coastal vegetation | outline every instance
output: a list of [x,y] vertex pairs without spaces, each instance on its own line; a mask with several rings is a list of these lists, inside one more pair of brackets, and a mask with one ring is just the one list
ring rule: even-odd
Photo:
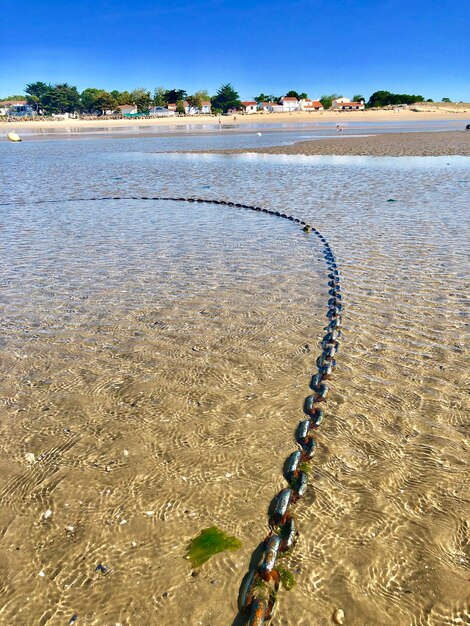
[[341,94],[332,93],[334,94],[326,95],[322,95],[319,100],[325,109],[327,109],[331,108],[333,100],[343,97]]
[[[161,86],[155,87],[153,93],[145,87],[139,87],[129,91],[109,91],[91,86],[80,93],[76,87],[63,82],[53,85],[39,81],[25,85],[25,95],[15,95],[0,99],[0,103],[6,100],[26,100],[36,113],[47,115],[77,112],[98,115],[103,115],[112,111],[117,111],[120,105],[135,105],[139,113],[144,113],[152,107],[163,107],[175,103],[177,112],[184,112],[186,103],[195,108],[201,108],[202,102],[210,102],[213,113],[220,114],[240,107],[240,96],[230,82],[222,85],[212,97],[207,90],[199,90],[191,94],[181,88],[167,89]],[[361,94],[357,94],[352,97],[353,102],[365,102],[366,108],[377,108],[389,106],[408,105],[424,102],[425,98],[421,95],[409,94],[398,94],[383,90],[372,93],[368,100]],[[262,92],[253,99],[258,105],[264,102],[278,103],[282,96]],[[325,109],[331,108],[333,100],[343,97],[339,93],[323,94],[319,99]],[[299,100],[308,98],[307,93],[290,89],[284,96]],[[451,103],[448,97],[441,99],[445,103]],[[433,102],[430,98],[425,102]]]
[[420,95],[397,94],[386,91],[376,91],[371,95],[367,104],[368,107],[381,107],[391,105],[404,105],[402,104],[410,105],[416,103],[425,101],[424,97]]
[[230,109],[237,109],[240,105],[240,99],[239,94],[235,91],[230,83],[221,86],[217,93],[211,100],[212,107],[214,112],[221,112],[226,113]]

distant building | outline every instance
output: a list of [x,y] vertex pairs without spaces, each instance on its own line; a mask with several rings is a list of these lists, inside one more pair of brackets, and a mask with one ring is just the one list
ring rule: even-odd
[[257,111],[258,106],[256,102],[254,101],[244,101],[246,102],[241,102],[242,109],[243,109],[245,113],[249,114],[256,113]]
[[167,106],[168,111],[175,113],[176,113],[177,107],[176,108],[176,103],[168,103]]
[[284,113],[285,112],[290,112],[295,111],[299,109],[299,101],[294,97],[288,97],[284,96],[280,98],[280,104],[282,105]]
[[168,108],[161,106],[156,106],[149,109],[149,115],[154,116],[159,116],[163,117],[168,116],[173,116],[175,115],[175,111],[169,111]]
[[277,106],[279,105],[275,102],[264,102],[259,104],[259,109],[262,111],[268,112],[272,112],[272,108],[275,106]]
[[363,100],[359,102],[354,102],[346,98],[337,98],[332,101],[331,109],[340,110],[365,110],[365,104]]
[[127,104],[123,105],[119,105],[117,108],[121,110],[122,115],[131,114],[136,114],[138,111],[137,105],[133,104],[129,105],[130,104]]
[[211,114],[211,105],[210,101],[205,101],[201,102],[201,107],[191,105],[186,101],[184,101],[184,109],[186,115],[207,114]]
[[323,110],[324,108],[321,102],[317,101],[314,101],[310,99],[306,98],[307,99],[303,99],[299,100],[299,106],[300,110],[305,111],[316,111]]
[[203,114],[211,114],[211,102],[209,101],[204,101],[201,103],[201,107],[200,112]]
[[186,101],[184,101],[184,111],[186,115],[193,115],[197,114],[198,110],[198,107],[191,105]]
[[0,116],[7,116],[18,117],[31,116],[36,115],[36,114],[32,107],[28,104],[26,100],[9,100],[7,101],[0,102]]

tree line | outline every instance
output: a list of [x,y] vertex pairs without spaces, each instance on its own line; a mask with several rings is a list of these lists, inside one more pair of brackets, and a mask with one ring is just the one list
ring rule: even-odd
[[177,112],[184,113],[185,100],[191,107],[200,108],[203,102],[211,101],[212,111],[224,113],[229,109],[240,107],[239,95],[230,84],[222,85],[215,95],[211,97],[206,90],[199,90],[192,94],[188,94],[185,89],[166,89],[162,87],[156,87],[153,92],[142,87],[129,91],[108,91],[96,88],[88,88],[80,93],[75,86],[66,83],[51,85],[40,81],[26,85],[25,89],[26,99],[36,113],[46,115],[78,112],[101,115],[109,111],[116,111],[120,105],[136,105],[138,112],[146,112],[153,106],[160,106],[164,107],[170,104],[176,104]]
[[[153,106],[166,106],[171,103],[176,104],[177,112],[184,113],[185,100],[191,107],[200,108],[203,102],[210,101],[213,113],[225,113],[229,110],[239,108],[241,104],[239,94],[230,83],[222,85],[214,96],[210,96],[207,90],[200,90],[190,95],[183,89],[167,89],[163,87],[156,87],[152,92],[143,87],[137,88],[131,91],[108,91],[96,88],[88,88],[80,93],[75,86],[64,83],[53,85],[38,81],[27,85],[25,89],[26,99],[36,113],[47,115],[77,112],[102,115],[109,111],[116,111],[120,105],[136,105],[138,112],[146,112]],[[366,107],[381,107],[390,105],[411,104],[424,101],[424,97],[420,95],[397,94],[382,90],[374,92],[366,103]],[[259,104],[263,102],[279,102],[282,96],[261,93],[253,99]],[[338,94],[322,95],[319,99],[325,109],[330,108],[333,100],[342,96]],[[299,100],[307,98],[307,93],[290,90],[284,96],[294,97]],[[365,101],[364,96],[358,94],[353,96],[352,101]],[[22,98],[24,96],[14,96],[9,99]],[[447,97],[442,101],[450,101]]]

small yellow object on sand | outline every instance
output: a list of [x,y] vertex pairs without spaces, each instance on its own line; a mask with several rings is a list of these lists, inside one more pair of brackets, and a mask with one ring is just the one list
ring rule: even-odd
[[9,132],[7,135],[8,140],[12,142],[20,142],[22,141],[18,134],[17,134],[14,132]]

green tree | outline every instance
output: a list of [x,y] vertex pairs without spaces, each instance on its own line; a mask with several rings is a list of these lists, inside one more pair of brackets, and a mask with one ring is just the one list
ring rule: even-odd
[[131,94],[127,91],[119,91],[115,88],[114,90],[110,92],[110,94],[114,99],[116,103],[116,106],[119,106],[121,104],[134,104],[132,101]]
[[48,92],[52,89],[51,85],[47,85],[46,83],[42,82],[34,82],[26,85],[25,94],[26,92],[26,100],[33,108],[37,113],[42,109],[44,109],[44,98]]
[[152,100],[151,95],[149,91],[142,87],[134,89],[130,94],[131,103],[136,105],[139,113],[141,113],[149,110]]
[[167,103],[165,98],[167,91],[164,87],[160,86],[154,89],[153,100],[153,105],[158,107],[158,106],[162,107],[163,106]]
[[308,97],[306,93],[305,92],[299,93],[294,90],[291,90],[286,93],[285,97],[293,97],[297,99],[298,100],[302,99],[306,99]]
[[230,109],[237,109],[240,105],[239,93],[235,91],[230,83],[221,86],[218,91],[216,95],[211,98],[211,103],[214,111],[221,111],[225,113]]
[[359,102],[364,101],[365,103],[365,99],[363,95],[357,94],[358,95],[354,95],[352,99],[353,102]]
[[190,105],[197,108],[201,108],[203,102],[210,101],[210,96],[206,90],[200,90],[191,95],[187,96],[187,100]]
[[167,104],[173,103],[177,103],[178,100],[185,100],[187,95],[186,91],[182,89],[174,89],[170,90],[167,90],[165,94],[165,100]]
[[100,111],[100,115],[104,115],[108,110],[114,111],[118,105],[116,99],[108,92],[104,90],[101,90],[95,99],[95,108]]
[[185,112],[185,105],[184,100],[180,99],[179,98],[176,102],[176,112],[179,114],[184,114]]
[[333,94],[321,96],[320,101],[325,109],[327,109],[331,108],[333,100],[344,97],[338,94],[334,93]]
[[254,101],[256,101],[258,105],[264,102],[276,102],[279,100],[274,95],[270,94],[265,94],[262,92],[256,97],[254,97]]
[[118,104],[118,105],[133,104],[132,96],[130,92],[128,90],[124,90],[124,91],[120,93],[119,99],[117,100]]
[[24,94],[22,95],[13,95],[2,98],[0,98],[0,102],[16,100],[20,100],[21,101],[25,100],[25,98]]
[[131,94],[127,91],[119,92],[118,90],[114,90],[110,92],[110,94],[114,99],[116,103],[116,106],[120,105],[129,104],[133,104],[132,97],[131,99]]
[[451,99],[446,97],[447,98],[442,98],[442,102],[450,103],[451,101]]
[[373,93],[370,97],[367,106],[370,107],[380,107],[392,105],[408,104],[408,105],[420,102],[424,102],[424,97],[420,95],[396,94],[382,90]]
[[95,102],[96,99],[101,90],[94,88],[87,88],[81,93],[80,97],[82,105],[84,111],[91,113],[96,109]]
[[61,84],[57,84],[53,87],[49,86],[48,90],[42,98],[41,108],[48,114],[57,114],[72,113],[80,109],[81,105],[80,100],[80,95],[75,86],[71,86],[66,83]]

